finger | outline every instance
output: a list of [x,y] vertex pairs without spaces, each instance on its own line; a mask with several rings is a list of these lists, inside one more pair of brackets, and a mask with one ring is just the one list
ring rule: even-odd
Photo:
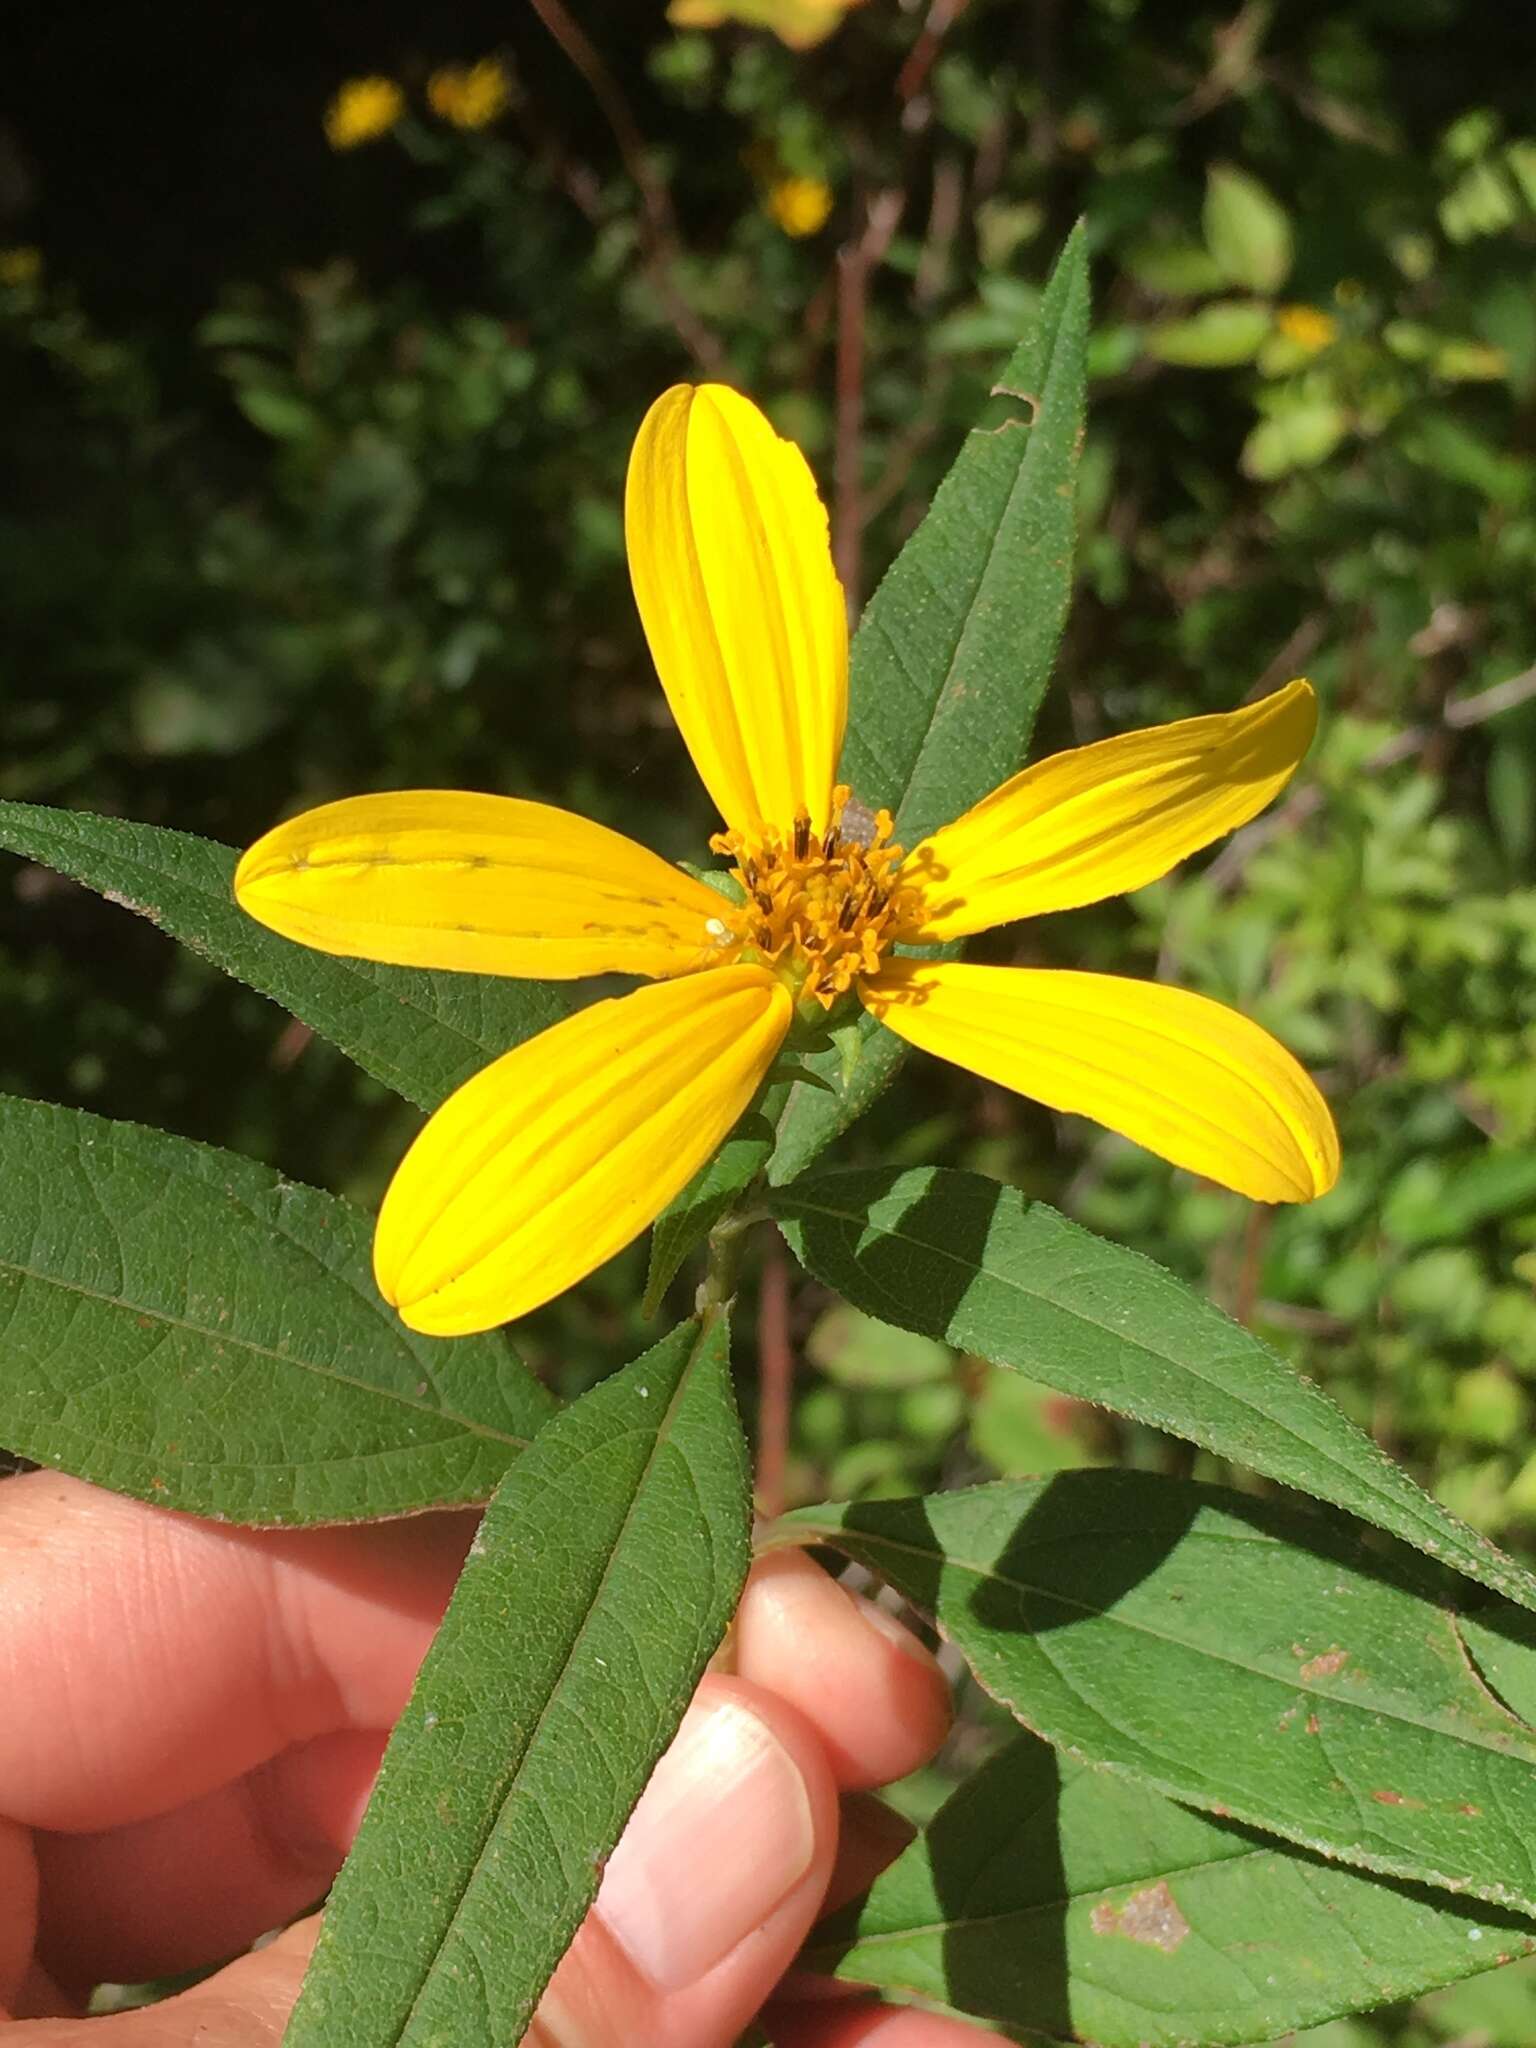
[[294,1918],[324,1895],[336,1875],[367,1801],[386,1736],[379,1732],[334,1734],[288,1751],[250,1774],[164,1815],[95,1834],[39,1833],[33,1837],[42,1880],[37,1952],[58,1983],[81,1990],[103,1981],[139,1982],[198,1968],[245,1949],[259,1935]]
[[606,1870],[596,1905],[547,1990],[525,2048],[654,2048],[661,2042],[716,2048],[735,2040],[785,1971],[817,1911],[831,1870],[837,1830],[836,1789],[814,1732],[793,1708],[740,1678],[707,1677],[672,1749],[663,1758]]
[[951,1707],[948,1684],[934,1658],[905,1627],[872,1602],[845,1590],[802,1552],[778,1552],[755,1564],[736,1623],[736,1670],[795,1706],[818,1732],[840,1786],[859,1790],[904,1776],[936,1752],[949,1728]]
[[[356,1831],[386,1737],[378,1733],[330,1736],[285,1754],[245,1778],[163,1816],[99,1834],[39,1834],[34,1837],[44,1905],[36,1947],[57,1982],[80,1992],[101,1981],[137,1982],[196,1968],[244,1949],[260,1933],[295,1917],[326,1892]],[[822,1915],[862,1891],[911,1839],[912,1826],[874,1797],[859,1795],[843,1802],[834,1866],[817,1910]]]
[[0,2035],[5,2048],[277,2048],[291,2013],[318,1926],[314,1919],[286,1931],[279,1939],[174,1998],[131,2013],[91,2019],[49,2019],[11,2024]]
[[39,1882],[32,1841],[26,1830],[0,1819],[0,2007],[14,2010],[17,1993],[26,1980],[32,1954]]
[[990,2031],[979,2031],[969,2023],[915,2011],[873,2005],[861,2000],[847,2005],[839,2003],[774,2013],[765,2024],[774,2048],[1009,2048],[1002,2037]]
[[41,1471],[0,1482],[0,1690],[7,1702],[0,1734],[0,1812],[50,1831],[122,1826],[203,1796],[297,1744],[349,1729],[385,1729],[397,1718],[452,1586],[474,1523],[466,1516],[430,1516],[358,1529],[282,1532],[232,1529],[150,1507]]

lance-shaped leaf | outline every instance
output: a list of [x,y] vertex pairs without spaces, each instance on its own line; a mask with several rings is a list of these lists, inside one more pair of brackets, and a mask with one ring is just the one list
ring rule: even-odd
[[879,1170],[833,1174],[777,1192],[772,1205],[795,1252],[814,1275],[872,1315],[940,1339],[1059,1389],[1205,1446],[1220,1456],[1355,1514],[1526,1606],[1536,1607],[1536,1579],[1432,1500],[1315,1385],[1267,1346],[1150,1260],[1098,1238],[1042,1205],[979,1175],[940,1169]]
[[64,1108],[0,1097],[0,1429],[9,1448],[40,1462],[164,1506],[250,1523],[295,1524],[370,1519],[485,1498],[555,1405],[500,1336],[450,1342],[413,1335],[380,1299],[371,1274],[371,1217],[231,1153]]
[[378,1787],[328,1908],[313,1964],[285,2041],[286,2048],[419,2048],[520,2041],[541,1991],[596,1893],[602,1867],[732,1614],[747,1566],[748,1491],[744,1452],[729,1385],[724,1325],[687,1324],[552,1421],[492,1501],[455,1595],[383,1761]]
[[1262,2041],[1391,2000],[1410,1998],[1536,1950],[1536,1926],[1493,1907],[1350,1870],[1262,1834],[1209,1818],[1108,1773],[1062,1760],[1044,1744],[1026,1737],[989,1762],[961,1788],[859,1903],[816,1931],[803,1961],[810,1968],[1016,2029],[1116,2048],[1183,2048]]
[[0,800],[0,847],[60,872],[147,919],[233,977],[272,998],[404,1098],[430,1110],[489,1061],[568,1013],[565,995],[549,984],[388,966],[330,957],[281,939],[238,910],[230,892],[237,854],[222,845],[187,834],[111,818]]
[[[969,435],[923,520],[870,600],[851,648],[849,721],[839,772],[861,802],[895,812],[898,840],[908,847],[969,807],[1020,768],[1055,658],[1071,594],[1075,537],[1075,484],[1083,433],[1089,290],[1085,236],[1080,225],[1068,241],[1043,294],[1036,318],[999,377],[988,412]],[[905,1054],[899,1040],[869,1019],[861,1028],[860,1060],[848,1088],[832,1098],[802,1084],[790,1096],[770,1177],[779,1183],[793,1178],[881,1092]],[[826,1053],[810,1064],[829,1081],[839,1081],[840,1056]]]
[[1080,1471],[1046,1481],[1006,1482],[918,1499],[803,1511],[789,1521],[848,1552],[933,1614],[986,1689],[1053,1745],[1120,1771],[1164,1794],[1235,1818],[1363,1868],[1468,1893],[1536,1914],[1536,1735],[1492,1696],[1467,1660],[1453,1614],[1426,1590],[1428,1577],[1410,1552],[1367,1550],[1355,1525],[1141,1472]]

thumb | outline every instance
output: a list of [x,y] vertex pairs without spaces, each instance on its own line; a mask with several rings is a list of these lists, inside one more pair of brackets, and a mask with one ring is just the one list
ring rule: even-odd
[[[837,1794],[818,1740],[794,1708],[747,1680],[707,1677],[608,1864],[596,1904],[548,1987],[524,2044],[537,2048],[722,2048],[733,2042],[788,1968],[826,1892],[837,1836]],[[48,2020],[0,2026],[0,2048],[169,2048],[182,2041],[216,2048],[276,2048],[292,2008],[318,1923],[310,1919],[186,1993],[140,2012],[89,2021]]]
[[784,1975],[822,1902],[836,1849],[837,1803],[831,1772],[814,1733],[793,1707],[747,1680],[706,1677],[669,1751],[661,1760],[606,1870],[595,1906],[545,1993],[525,2044],[532,2048],[721,2048],[735,2040]]

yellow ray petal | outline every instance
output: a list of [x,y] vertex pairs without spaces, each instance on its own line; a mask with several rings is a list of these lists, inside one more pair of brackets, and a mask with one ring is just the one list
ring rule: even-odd
[[461,1335],[486,1329],[535,1309],[589,1273],[643,1230],[713,1152],[754,1095],[788,1028],[793,1004],[782,983],[763,969],[734,965],[600,1002],[509,1052],[462,1086],[434,1114],[406,1155],[384,1199],[375,1240],[375,1271],[381,1291],[410,1327],[430,1334]]
[[1316,700],[1309,684],[1299,679],[1257,703],[1232,713],[1200,717],[1127,734],[1054,755],[1024,770],[911,852],[903,877],[922,886],[932,908],[920,932],[924,942],[954,939],[1018,919],[1101,901],[1157,880],[1179,861],[1251,819],[1273,799],[1305,756],[1316,725]]
[[555,807],[482,793],[424,791],[364,796],[318,807],[277,827],[245,852],[234,879],[240,907],[280,934],[325,952],[395,964],[534,978],[563,979],[607,971],[662,977],[707,966],[717,953],[710,927],[722,906],[712,891],[620,834]]
[[896,959],[863,992],[872,1013],[908,1042],[1056,1109],[1085,1115],[1179,1165],[1260,1201],[1305,1201],[1327,1192],[1337,1178],[1340,1148],[1330,1112],[1309,1077],[1281,1045],[1253,1022],[1221,1004],[1180,989],[1109,975]]
[[824,830],[846,714],[847,628],[845,601],[831,561],[826,513],[799,448],[779,437],[753,403],[722,385],[675,386],[651,407],[634,444],[626,490],[626,537],[634,591],[659,678],[699,773],[729,828],[752,831],[771,823],[786,832],[803,808],[817,831]]

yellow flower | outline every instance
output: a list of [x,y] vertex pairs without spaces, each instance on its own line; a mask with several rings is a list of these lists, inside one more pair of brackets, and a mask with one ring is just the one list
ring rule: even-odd
[[671,0],[666,18],[677,27],[712,28],[731,20],[768,28],[791,49],[810,49],[833,34],[844,16],[860,0]]
[[769,213],[785,234],[797,238],[815,235],[825,225],[835,201],[832,189],[821,179],[802,176],[787,176],[778,179],[768,189],[765,202]]
[[1330,346],[1337,336],[1336,323],[1330,315],[1318,308],[1303,304],[1283,306],[1275,314],[1275,324],[1280,333],[1310,354],[1318,353]]
[[435,71],[428,80],[427,97],[433,112],[460,129],[479,129],[489,125],[506,111],[511,102],[511,79],[503,62],[490,56],[468,67],[448,66]]
[[330,953],[427,968],[558,979],[619,971],[652,984],[589,1007],[495,1060],[440,1107],[407,1153],[382,1204],[374,1255],[379,1287],[413,1329],[464,1335],[529,1312],[583,1277],[642,1231],[710,1156],[758,1091],[794,1019],[861,1002],[903,1039],[1059,1110],[1086,1114],[1189,1169],[1262,1201],[1303,1201],[1325,1192],[1337,1176],[1338,1142],[1327,1107],[1296,1061],[1254,1023],[1203,996],[1116,976],[915,958],[893,949],[942,942],[1141,887],[1264,808],[1304,756],[1316,724],[1313,692],[1302,680],[1245,709],[1104,740],[1031,765],[903,857],[886,811],[871,816],[835,779],[847,707],[847,622],[821,502],[805,460],[744,396],[717,385],[670,389],[646,415],[632,455],[626,497],[627,544],[637,604],[671,712],[726,828],[711,844],[730,860],[734,901],[617,833],[556,808],[513,797],[445,792],[370,795],[329,804],[278,827],[245,853],[234,881],[240,905],[277,932]]
[[35,283],[40,279],[42,270],[42,257],[39,249],[31,244],[0,248],[0,285],[17,288]]
[[394,127],[404,111],[404,97],[400,88],[390,79],[376,75],[352,79],[343,84],[326,109],[323,125],[327,141],[334,151],[346,151],[378,138]]

